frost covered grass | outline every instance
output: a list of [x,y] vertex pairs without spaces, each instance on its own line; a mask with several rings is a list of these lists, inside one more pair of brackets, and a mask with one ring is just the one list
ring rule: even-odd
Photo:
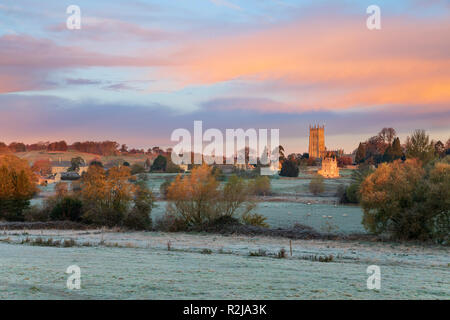
[[[0,299],[118,299],[125,298],[148,299],[377,299],[448,299],[450,295],[450,260],[448,247],[391,243],[315,240],[289,240],[280,238],[212,235],[208,234],[144,232],[112,232],[57,230],[29,230],[25,233],[12,230],[3,232],[0,244]],[[65,286],[67,276],[64,272],[72,263],[80,266],[82,273],[82,290],[68,291]],[[380,265],[382,276],[382,289],[376,292],[366,289],[366,267],[373,264]],[[53,243],[72,238],[76,244],[70,247],[20,244],[25,238],[36,239],[43,244],[51,238]],[[289,250],[285,251],[283,259],[277,259],[281,249],[292,245],[292,257]]]

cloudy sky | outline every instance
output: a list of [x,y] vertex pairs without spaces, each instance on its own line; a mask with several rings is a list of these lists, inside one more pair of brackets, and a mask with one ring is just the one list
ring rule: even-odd
[[[326,144],[329,149],[343,148],[350,153],[359,142],[377,133],[382,127],[393,126],[403,139],[414,129],[426,129],[434,139],[448,140],[450,135],[450,2],[446,0],[356,0],[352,1],[314,0],[212,0],[124,1],[60,0],[56,1],[4,0],[0,2],[0,141],[8,142],[17,141],[32,142],[64,139],[68,142],[87,140],[115,140],[133,147],[170,146],[170,134],[176,128],[186,128],[192,131],[194,120],[202,120],[204,128],[279,128],[281,142],[290,153],[307,151],[308,124],[320,123],[326,126]],[[368,30],[366,7],[376,3],[381,9],[381,30]],[[70,30],[66,27],[67,7],[74,4],[81,8],[81,30]]]

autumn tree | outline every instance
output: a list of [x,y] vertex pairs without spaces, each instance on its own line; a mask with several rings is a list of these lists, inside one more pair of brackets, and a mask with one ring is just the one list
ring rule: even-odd
[[0,158],[0,219],[14,220],[23,221],[23,210],[29,207],[30,203],[30,200],[38,190],[36,186],[35,176],[26,160],[23,160],[13,155],[2,155]]
[[91,165],[86,173],[83,177],[81,187],[81,198],[86,209],[84,215],[84,219],[89,222],[100,225],[112,226],[119,225],[123,222],[124,218],[130,207],[130,202],[133,198],[135,187],[131,181],[131,174],[130,168],[124,166],[120,167],[113,167],[106,173],[102,167],[95,165]]
[[374,233],[380,233],[387,232],[400,239],[418,239],[422,240],[433,239],[448,240],[450,212],[450,165],[446,163],[436,163],[432,166],[424,169],[419,159],[409,159],[404,162],[398,160],[388,164],[381,164],[376,171],[369,175],[361,185],[361,203],[364,212],[363,223],[365,228]]
[[31,168],[33,172],[38,173],[41,175],[47,175],[51,174],[52,170],[51,163],[49,159],[39,159],[34,162],[32,168]]
[[3,142],[0,142],[0,154],[5,153],[9,153],[11,152],[7,145]]
[[13,142],[9,144],[8,147],[9,150],[14,153],[22,152],[26,152],[26,145],[24,143],[18,142]]
[[168,201],[167,210],[167,214],[186,227],[202,226],[219,221],[241,218],[252,211],[254,207],[254,203],[251,197],[251,187],[244,179],[234,176],[230,177],[223,189],[219,189],[219,183],[214,175],[211,168],[205,164],[193,169],[190,175],[183,176],[179,175],[176,178],[167,189],[167,197]]

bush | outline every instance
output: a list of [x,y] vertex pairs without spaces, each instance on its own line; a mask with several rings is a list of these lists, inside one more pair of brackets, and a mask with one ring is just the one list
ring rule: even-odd
[[136,163],[131,166],[131,174],[133,175],[141,173],[144,173],[146,171],[143,165]]
[[164,171],[166,170],[167,162],[167,158],[161,155],[158,155],[156,159],[154,161],[151,167],[151,171]]
[[99,226],[104,226],[111,227],[120,226],[123,221],[125,216],[124,212],[117,210],[113,208],[103,207],[92,207],[83,213],[82,218],[83,222],[94,225]]
[[144,182],[141,181],[136,184],[136,188],[134,194],[134,200],[133,198],[134,205],[133,209],[127,213],[124,221],[124,225],[130,229],[141,230],[150,230],[152,223],[150,215],[153,207],[154,207],[154,199],[153,195]]
[[188,227],[186,223],[183,219],[177,217],[173,214],[165,213],[162,218],[156,220],[155,225],[155,229],[158,230],[168,232],[175,232],[186,231]]
[[24,220],[28,222],[42,222],[47,221],[50,219],[49,215],[48,210],[44,210],[44,209],[36,205],[34,205],[24,211]]
[[242,215],[242,219],[244,223],[244,224],[249,225],[263,227],[265,227],[266,228],[270,226],[265,222],[267,219],[267,217],[261,215],[256,213],[246,213]]
[[50,213],[50,218],[53,220],[68,220],[77,222],[81,221],[82,215],[82,209],[83,205],[80,199],[68,196],[65,196],[60,199],[58,199],[55,205],[52,209]]
[[170,179],[165,179],[165,180],[160,186],[160,193],[162,197],[162,198],[166,199],[167,198],[168,188],[171,184],[173,181],[173,179],[172,179],[168,178]]
[[299,171],[298,162],[293,159],[288,159],[290,160],[285,160],[282,165],[282,167],[279,175],[281,176],[290,177],[298,177]]
[[144,211],[141,211],[135,208],[134,208],[129,212],[128,212],[125,218],[124,222],[124,226],[130,229],[135,230],[150,230],[152,225],[152,222],[149,214]]
[[317,195],[324,192],[325,188],[323,179],[324,178],[319,175],[317,175],[310,181],[309,185],[309,189],[312,194]]
[[347,200],[347,203],[355,203],[355,204],[360,202],[359,186],[357,183],[353,183],[349,186],[348,186],[345,192],[345,196]]
[[254,195],[258,195],[263,196],[270,195],[271,191],[271,187],[270,178],[267,176],[261,176],[254,179],[253,184],[253,191],[252,191]]

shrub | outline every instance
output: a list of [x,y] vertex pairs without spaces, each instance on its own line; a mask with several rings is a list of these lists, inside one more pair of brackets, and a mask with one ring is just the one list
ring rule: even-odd
[[130,229],[137,230],[150,230],[152,225],[152,222],[149,214],[144,211],[140,211],[135,208],[134,208],[127,213],[124,222],[124,226]]
[[79,199],[72,197],[68,196],[64,196],[56,201],[55,205],[52,209],[50,213],[50,218],[53,220],[64,220],[77,221],[75,222],[81,221],[83,204]]
[[91,224],[98,226],[102,226],[113,227],[121,225],[124,219],[125,215],[123,211],[120,211],[113,208],[106,207],[102,207],[96,206],[98,207],[92,207],[85,211],[81,219],[86,223]]
[[359,203],[360,199],[359,189],[359,185],[357,183],[353,183],[349,186],[348,186],[345,192],[345,196],[347,200],[348,203]]
[[258,195],[263,196],[270,195],[271,191],[270,177],[266,176],[261,176],[254,179],[253,184],[253,189],[252,191],[254,195]]
[[160,186],[160,193],[162,197],[162,198],[166,199],[167,198],[168,188],[171,184],[173,181],[173,179],[165,179],[165,180]]
[[124,221],[124,225],[130,229],[141,230],[150,230],[152,222],[150,216],[152,209],[154,206],[154,199],[153,195],[144,182],[141,181],[136,184],[136,188],[134,194],[134,200],[133,198],[134,205],[133,209],[127,213]]
[[267,252],[266,251],[262,249],[258,249],[258,251],[254,251],[249,253],[249,256],[256,257],[260,257],[267,256]]
[[281,176],[290,177],[298,177],[299,171],[299,167],[297,161],[293,159],[287,159],[289,160],[285,160],[282,164],[282,167],[279,175]]
[[283,248],[282,247],[278,253],[277,252],[277,257],[280,259],[282,259],[287,257],[286,250]]
[[186,231],[188,226],[187,227],[186,221],[182,219],[177,217],[174,214],[166,213],[163,216],[155,221],[155,229],[158,230],[168,232],[175,232]]
[[24,211],[24,220],[29,222],[48,221],[50,217],[49,216],[48,210],[45,210],[39,206],[35,205],[34,205],[29,208],[25,210]]
[[146,171],[143,165],[136,163],[131,166],[131,174],[133,175],[141,173],[144,173]]
[[242,219],[244,223],[244,224],[249,225],[263,227],[269,227],[269,225],[265,222],[267,218],[267,217],[261,215],[256,213],[246,213],[242,215]]
[[312,194],[317,195],[324,192],[325,189],[324,184],[323,177],[316,175],[316,176],[312,178],[309,184],[309,189]]
[[166,170],[167,162],[167,158],[161,155],[158,155],[156,159],[154,161],[151,167],[151,171],[164,171]]

